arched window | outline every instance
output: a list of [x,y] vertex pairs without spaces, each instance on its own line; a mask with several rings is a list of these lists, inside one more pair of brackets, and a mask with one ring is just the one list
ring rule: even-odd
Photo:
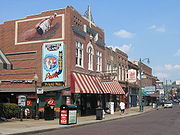
[[93,47],[91,43],[88,43],[87,47],[88,59],[88,70],[93,70],[93,59],[94,51]]

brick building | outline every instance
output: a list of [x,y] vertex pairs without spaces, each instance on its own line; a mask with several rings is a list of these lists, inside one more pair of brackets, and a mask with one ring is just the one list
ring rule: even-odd
[[128,61],[128,97],[129,105],[130,107],[134,107],[137,106],[138,102],[139,89],[140,87],[138,81],[138,75],[139,67],[137,65],[130,61]]
[[[45,104],[53,100],[52,105],[55,105],[55,109],[58,113],[60,104],[70,104],[72,103],[78,105],[80,112],[85,115],[94,113],[96,107],[110,101],[105,99],[104,95],[108,94],[125,94],[121,87],[121,86],[113,82],[109,84],[102,83],[97,76],[106,70],[105,61],[105,50],[104,31],[93,23],[89,9],[86,16],[82,15],[72,7],[68,7],[61,9],[43,12],[36,15],[28,16],[25,18],[9,21],[0,24],[0,41],[1,57],[0,62],[1,66],[0,79],[1,80],[0,93],[1,97],[5,94],[7,98],[1,98],[2,102],[17,102],[17,96],[22,94],[27,96],[28,102],[31,109],[34,107],[35,101],[38,97],[40,99],[39,110],[42,111]],[[36,28],[46,20],[51,18],[53,14],[56,14],[47,30],[40,34],[37,33]],[[34,75],[38,75],[37,87],[45,92],[36,96],[35,91],[36,85]],[[88,112],[92,110],[93,112]]]
[[[106,63],[106,71],[110,73],[115,73],[116,75],[114,79],[116,81],[120,84],[125,92],[125,94],[128,93],[127,88],[127,81],[128,65],[128,55],[120,50],[116,48],[115,49],[111,47],[106,47],[105,50],[105,55],[106,59],[104,60],[106,60],[105,65]],[[119,101],[123,101],[126,102],[126,107],[128,107],[128,101],[124,95],[120,95],[120,98],[119,95],[114,95],[114,99],[118,99]],[[116,103],[115,101],[117,101],[115,100],[113,101]]]

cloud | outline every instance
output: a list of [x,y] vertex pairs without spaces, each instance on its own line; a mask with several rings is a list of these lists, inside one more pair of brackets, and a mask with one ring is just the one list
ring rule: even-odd
[[159,72],[160,73],[156,73],[155,76],[162,79],[163,78],[168,78],[169,76],[169,75],[165,73]]
[[176,53],[176,56],[180,56],[180,49],[178,49]]
[[115,35],[121,38],[133,38],[135,34],[134,34],[123,29],[120,30],[116,32],[114,32]]
[[168,64],[164,64],[166,65],[153,67],[154,70],[160,71],[164,71],[167,70],[165,71],[176,70],[180,70],[180,65],[175,64],[177,65]]
[[147,28],[155,31],[158,32],[166,32],[165,26],[163,26],[165,25],[161,26],[152,25]]
[[166,64],[165,66],[164,64],[164,68],[167,70],[180,70],[180,65],[176,65]]
[[128,52],[132,49],[132,44],[125,44],[121,46],[114,46],[111,48],[115,51],[116,48],[122,51],[127,53]]

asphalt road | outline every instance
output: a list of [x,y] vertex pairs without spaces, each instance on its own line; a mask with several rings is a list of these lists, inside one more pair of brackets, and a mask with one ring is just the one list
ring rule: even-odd
[[176,106],[171,109],[172,108],[170,108],[155,110],[136,116],[128,117],[116,120],[109,121],[83,126],[76,127],[72,128],[61,129],[37,134],[38,135],[180,135],[180,106]]

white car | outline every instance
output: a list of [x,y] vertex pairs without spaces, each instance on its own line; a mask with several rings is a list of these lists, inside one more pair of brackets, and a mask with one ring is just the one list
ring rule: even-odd
[[173,106],[174,105],[170,102],[165,102],[164,104],[164,108],[172,108]]

